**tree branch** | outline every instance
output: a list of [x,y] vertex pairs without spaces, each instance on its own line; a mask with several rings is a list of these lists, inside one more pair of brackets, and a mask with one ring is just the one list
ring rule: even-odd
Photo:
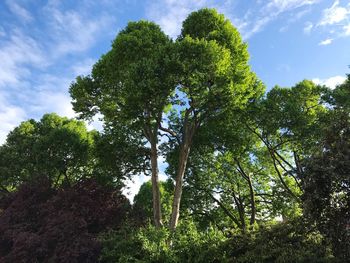
[[[161,123],[158,123],[159,130],[160,130],[167,133],[172,136],[177,140],[178,144],[182,143],[181,142],[177,134],[173,130],[166,128],[161,125]],[[168,136],[169,140],[171,138],[167,135],[165,136]]]
[[217,199],[210,193],[208,193],[209,195],[220,207],[231,220],[235,222],[238,227],[241,227],[241,225],[237,219],[225,206],[222,202]]

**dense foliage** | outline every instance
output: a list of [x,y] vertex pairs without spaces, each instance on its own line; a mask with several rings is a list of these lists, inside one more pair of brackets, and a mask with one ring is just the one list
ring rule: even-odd
[[[4,145],[0,146],[0,262],[246,262],[348,262],[350,253],[350,74],[345,82],[333,89],[304,80],[291,87],[274,87],[266,92],[263,84],[250,68],[247,47],[236,28],[222,15],[213,9],[202,9],[190,14],[183,23],[181,34],[174,41],[165,35],[156,23],[145,21],[131,22],[116,36],[111,48],[93,67],[90,75],[77,77],[70,87],[73,107],[81,118],[88,120],[99,113],[104,123],[102,132],[87,130],[84,122],[51,114],[44,115],[41,120],[27,120],[10,132]],[[131,205],[120,192],[125,180],[138,175],[151,176],[150,180],[142,184]],[[166,168],[160,166],[169,178],[164,182],[158,181],[160,160],[165,160]]]
[[[224,262],[225,258],[225,252],[220,248],[225,238],[223,234],[212,228],[209,229],[205,232],[198,231],[194,223],[189,220],[180,224],[173,234],[167,228],[157,229],[152,226],[136,229],[125,228],[118,231],[110,232],[101,237],[104,248],[102,252],[101,259],[102,262],[149,262],[158,263],[162,262],[167,263],[174,262]],[[171,237],[171,245],[168,243]]]
[[68,184],[72,183],[89,174],[89,163],[93,148],[94,132],[88,132],[83,122],[58,116],[54,114],[45,114],[39,122],[32,119],[21,123],[20,125],[10,132],[4,145],[0,146],[0,174],[1,172],[0,184],[2,188],[10,190],[25,182],[29,182],[45,175],[55,187],[63,183]]
[[[104,234],[101,238],[104,247],[101,257],[102,262],[148,262],[159,263],[206,262],[210,263],[233,262],[249,263],[292,262],[336,262],[332,255],[328,244],[319,232],[298,219],[287,223],[280,223],[272,225],[264,225],[260,230],[242,234],[238,232],[234,232],[227,235],[211,227],[204,231],[200,231],[192,221],[185,221],[180,224],[175,233],[171,234],[167,229],[158,230],[151,226],[135,230],[127,227],[122,229]],[[171,246],[168,244],[170,236],[172,241]]]
[[318,151],[305,163],[305,167],[304,186],[305,190],[304,195],[304,210],[306,215],[317,224],[320,231],[332,241],[333,249],[336,255],[343,260],[347,260],[350,256],[350,119],[348,103],[350,88],[350,75],[344,84],[337,87],[334,92],[334,110],[329,117],[329,124],[326,129],[323,139],[320,143]]

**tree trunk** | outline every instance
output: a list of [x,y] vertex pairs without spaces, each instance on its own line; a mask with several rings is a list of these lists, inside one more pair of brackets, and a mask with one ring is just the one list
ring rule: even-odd
[[170,228],[171,230],[175,230],[176,226],[177,226],[179,217],[180,209],[180,205],[182,193],[183,181],[185,171],[190,150],[190,146],[185,142],[181,147],[179,155],[179,161],[176,179],[176,182],[174,196],[172,207],[172,213],[170,221]]
[[[238,166],[238,170],[239,172],[248,183],[249,187],[250,196],[251,210],[250,225],[252,225],[255,223],[256,211],[255,194],[251,178],[252,177],[248,174],[250,173],[246,173],[241,165],[239,160],[236,158],[234,158],[234,159]],[[242,206],[243,208],[243,205]]]
[[250,175],[248,173],[248,181],[250,193],[251,209],[250,225],[253,225],[255,222],[256,211],[255,198],[255,194],[251,179]]
[[210,197],[215,201],[228,217],[240,228],[241,228],[241,224],[240,223],[232,213],[226,208],[224,204],[217,199],[211,194],[209,192]]
[[152,174],[151,178],[152,186],[153,208],[153,215],[154,223],[157,228],[161,227],[163,225],[162,222],[161,205],[160,196],[158,172],[158,157],[157,144],[156,139],[153,138],[150,143],[151,145],[151,168]]
[[246,226],[245,217],[245,213],[243,205],[239,196],[237,197],[234,191],[232,192],[234,200],[234,201],[237,207],[239,213],[239,217],[241,222],[241,230],[244,232],[246,232]]

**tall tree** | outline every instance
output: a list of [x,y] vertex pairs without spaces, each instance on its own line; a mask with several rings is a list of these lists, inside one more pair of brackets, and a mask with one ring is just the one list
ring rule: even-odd
[[347,79],[343,84],[337,86],[335,90],[329,91],[328,98],[331,108],[323,122],[323,137],[313,154],[303,162],[304,175],[302,181],[304,190],[303,199],[304,213],[310,219],[315,222],[320,232],[330,239],[332,244],[334,255],[342,262],[347,261],[350,256],[350,109],[349,105],[350,83],[350,74]]
[[99,60],[93,67],[91,76],[78,77],[71,87],[70,92],[73,99],[73,108],[80,113],[82,118],[89,118],[98,112],[103,114],[105,122],[109,125],[116,123],[124,126],[133,131],[129,139],[133,138],[137,141],[147,141],[150,146],[150,159],[152,175],[153,203],[154,222],[157,227],[162,225],[161,207],[158,180],[158,149],[157,151],[159,125],[162,121],[163,112],[169,103],[169,96],[174,86],[170,72],[172,68],[170,47],[171,41],[155,23],[145,21],[131,22],[118,34],[112,45],[112,49]]
[[173,101],[174,105],[174,112],[170,115],[168,129],[162,129],[174,137],[178,144],[178,164],[175,181],[175,188],[170,225],[170,229],[175,229],[179,218],[183,181],[190,150],[196,133],[205,123],[229,112],[234,109],[240,108],[262,91],[262,86],[250,69],[248,62],[249,57],[246,44],[242,41],[239,33],[230,22],[223,15],[219,14],[213,9],[202,9],[196,12],[191,13],[183,23],[182,33],[176,42],[175,46],[179,67],[178,73],[179,81],[177,88],[176,97]]

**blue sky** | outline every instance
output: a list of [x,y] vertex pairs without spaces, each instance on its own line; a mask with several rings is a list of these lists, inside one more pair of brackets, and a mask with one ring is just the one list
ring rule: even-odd
[[157,22],[167,34],[174,38],[179,34],[182,22],[190,12],[203,7],[213,7],[226,15],[239,30],[249,47],[252,68],[269,89],[277,84],[281,86],[290,86],[304,79],[309,79],[332,86],[343,81],[346,73],[350,73],[350,1],[346,0],[226,0],[222,1],[204,0],[191,1],[179,0],[99,0],[62,1],[56,0],[0,0],[0,143],[4,142],[7,133],[22,121],[31,118],[39,119],[44,113],[53,112],[70,117],[74,117],[68,92],[69,85],[77,75],[88,74],[92,66],[102,54],[109,50],[111,42],[119,31],[130,21],[146,19]]

